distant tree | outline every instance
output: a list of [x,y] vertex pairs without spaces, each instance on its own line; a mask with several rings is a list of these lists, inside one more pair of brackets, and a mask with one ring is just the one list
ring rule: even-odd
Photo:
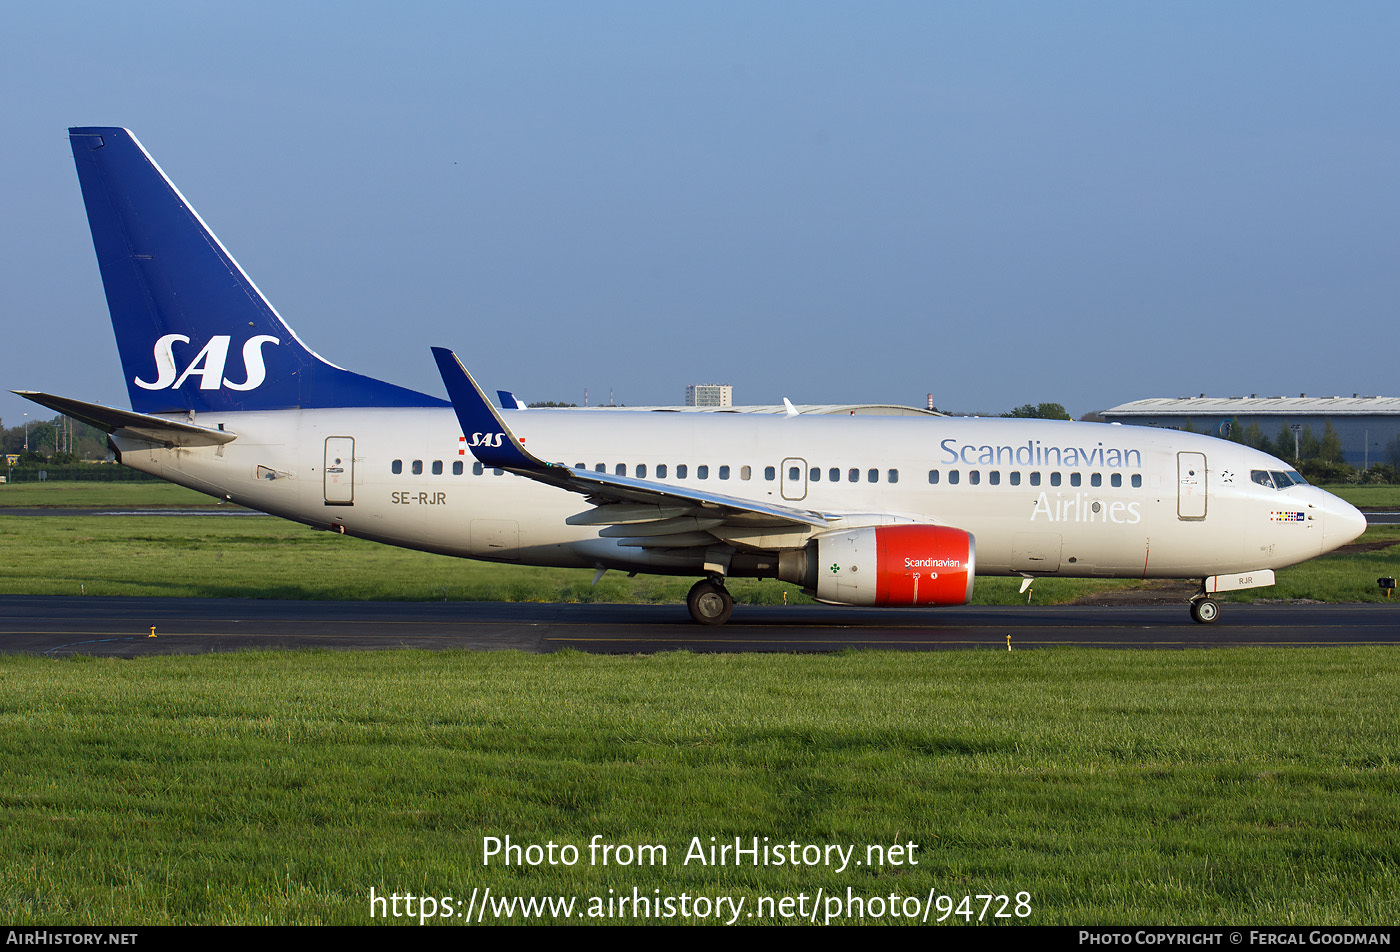
[[1036,405],[1028,404],[1020,406],[1008,413],[1002,414],[1003,417],[1067,420],[1072,419],[1063,406],[1058,403],[1041,403]]
[[1273,445],[1267,437],[1263,435],[1261,428],[1254,422],[1245,427],[1241,439],[1244,444],[1272,455],[1276,455]]
[[1344,463],[1327,462],[1316,458],[1301,460],[1297,466],[1298,471],[1311,482],[1315,484],[1324,483],[1331,483],[1351,481],[1355,471],[1350,466]]
[[526,404],[530,408],[564,408],[577,407],[577,403],[569,403],[550,401],[537,401]]
[[1358,474],[1358,481],[1367,484],[1392,484],[1400,482],[1400,475],[1397,471],[1397,467],[1387,463],[1378,463],[1373,465],[1367,470]]
[[1296,450],[1298,442],[1288,423],[1284,421],[1274,445],[1277,453],[1281,458],[1296,460],[1299,455]]
[[[28,423],[28,440],[30,451],[42,459],[55,455],[58,450],[57,443],[62,440],[65,452],[69,443],[68,434],[71,429],[72,437],[71,442],[73,455],[81,459],[102,459],[108,455],[107,435],[102,431],[83,423],[56,416],[51,421],[33,420]],[[6,428],[0,427],[0,452],[8,454],[19,454],[24,452],[25,440],[25,425]]]
[[1328,462],[1343,462],[1343,451],[1341,438],[1329,420],[1325,424],[1324,432],[1320,442],[1318,455],[1321,460]]

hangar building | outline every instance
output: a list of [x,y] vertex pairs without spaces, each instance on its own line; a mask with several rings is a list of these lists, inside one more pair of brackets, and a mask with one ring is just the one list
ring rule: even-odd
[[1364,468],[1377,463],[1400,464],[1400,398],[1375,396],[1369,397],[1354,395],[1350,397],[1245,397],[1151,398],[1126,403],[1100,412],[1104,421],[1182,429],[1188,425],[1196,431],[1228,438],[1235,427],[1246,428],[1254,423],[1270,441],[1276,441],[1283,427],[1309,428],[1314,436],[1320,439],[1329,421],[1341,439],[1344,459],[1351,467]]

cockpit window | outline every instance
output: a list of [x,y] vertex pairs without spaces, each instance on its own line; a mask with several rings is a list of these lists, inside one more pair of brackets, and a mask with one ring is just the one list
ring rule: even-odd
[[1253,482],[1262,486],[1282,490],[1295,485],[1307,485],[1306,480],[1295,471],[1273,471],[1251,470],[1251,478]]

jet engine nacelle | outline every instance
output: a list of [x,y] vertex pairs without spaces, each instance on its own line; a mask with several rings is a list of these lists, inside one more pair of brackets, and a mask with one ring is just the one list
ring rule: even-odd
[[969,533],[951,527],[909,524],[863,528],[824,534],[815,539],[815,589],[815,597],[824,602],[865,606],[923,606],[967,604],[972,595],[975,572],[975,540]]

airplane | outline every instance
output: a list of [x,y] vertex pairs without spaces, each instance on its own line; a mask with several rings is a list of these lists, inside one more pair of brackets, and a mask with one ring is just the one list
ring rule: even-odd
[[344,370],[317,355],[292,331],[134,136],[122,127],[74,127],[70,140],[132,408],[124,410],[34,391],[14,392],[104,430],[120,463],[224,500],[319,528],[402,547],[491,562],[590,569],[698,577],[686,600],[694,622],[723,625],[734,609],[728,578],[775,578],[796,584],[822,603],[859,606],[953,606],[969,602],[977,575],[1022,576],[1022,592],[1037,577],[1198,579],[1189,617],[1201,624],[1218,619],[1217,593],[1272,585],[1277,569],[1326,553],[1359,537],[1366,521],[1354,506],[1306,482],[1289,464],[1243,445],[1176,430],[1065,421],[938,417],[827,416],[788,410],[773,414],[677,413],[595,409],[530,409],[505,390],[498,411],[450,349],[432,348],[448,400]]

